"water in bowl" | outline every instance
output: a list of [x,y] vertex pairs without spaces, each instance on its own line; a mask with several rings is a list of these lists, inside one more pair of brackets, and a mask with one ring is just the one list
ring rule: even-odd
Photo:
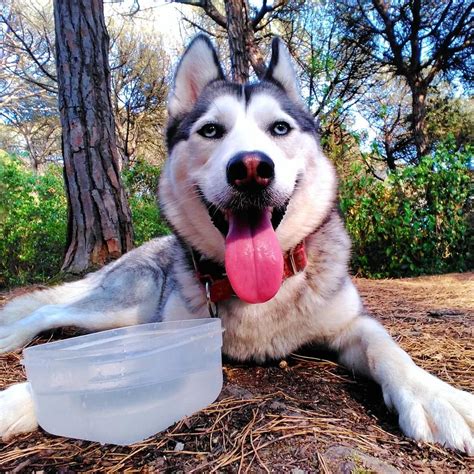
[[190,374],[183,378],[140,386],[114,389],[91,390],[51,393],[35,393],[36,403],[41,404],[42,408],[39,418],[39,424],[48,432],[74,438],[125,445],[140,441],[168,427],[177,421],[206,407],[211,399],[216,399],[222,387],[222,371],[219,367]]

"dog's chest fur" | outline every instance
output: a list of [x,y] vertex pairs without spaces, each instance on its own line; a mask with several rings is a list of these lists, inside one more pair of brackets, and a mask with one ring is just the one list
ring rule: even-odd
[[[284,357],[304,344],[319,340],[323,342],[343,325],[346,318],[341,319],[331,318],[331,314],[346,309],[347,319],[360,310],[360,301],[348,277],[347,266],[350,244],[339,216],[334,211],[328,220],[314,233],[305,239],[308,263],[304,271],[286,280],[277,295],[267,303],[254,305],[248,304],[234,297],[218,304],[219,313],[224,329],[224,353],[237,360],[253,359],[260,362],[264,360]],[[183,319],[183,312],[189,318],[208,317],[208,312],[204,290],[186,259],[182,249],[173,267],[173,273],[177,283],[176,291],[172,293],[164,308],[166,320]]]

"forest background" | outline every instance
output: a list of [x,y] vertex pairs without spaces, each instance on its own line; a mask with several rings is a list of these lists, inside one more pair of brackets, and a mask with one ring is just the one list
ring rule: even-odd
[[[239,82],[261,77],[272,36],[280,35],[294,58],[303,97],[318,123],[323,149],[336,166],[340,179],[339,204],[353,242],[352,270],[355,274],[378,278],[473,270],[474,105],[473,100],[473,3],[465,1],[404,0],[284,1],[264,2],[231,1],[131,1],[103,3],[98,0],[65,1],[10,0],[0,10],[0,287],[58,279],[69,273],[83,273],[101,265],[149,239],[168,232],[154,201],[160,170],[165,158],[166,99],[172,82],[173,70],[185,46],[198,31],[210,35],[224,61],[228,76]],[[100,147],[92,144],[95,129],[100,129]]]

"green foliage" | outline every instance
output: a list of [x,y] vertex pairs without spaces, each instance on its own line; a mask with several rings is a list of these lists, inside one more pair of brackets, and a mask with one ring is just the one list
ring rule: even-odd
[[141,159],[137,159],[134,163],[130,165],[127,169],[123,171],[122,176],[124,184],[130,196],[137,196],[138,198],[142,197],[148,199],[155,199],[158,186],[158,183],[161,169]]
[[434,145],[444,140],[449,136],[452,136],[457,147],[457,149],[461,149],[468,144],[474,143],[474,103],[472,99],[461,98],[451,98],[443,92],[436,95],[433,93],[427,104],[427,131],[431,144]]
[[0,286],[30,283],[43,280],[59,271],[64,250],[67,220],[67,205],[61,167],[50,165],[43,175],[36,175],[20,160],[0,151]]
[[129,195],[129,203],[131,208],[134,227],[134,237],[135,245],[140,245],[145,242],[156,236],[168,234],[169,230],[161,218],[156,199],[156,194],[160,172],[160,169],[142,160],[138,159],[135,163],[126,170],[123,174],[124,183]]
[[341,209],[346,218],[346,225],[353,241],[353,269],[360,275],[372,277],[406,276],[468,270],[473,267],[472,228],[469,224],[469,202],[471,183],[469,166],[473,158],[473,147],[468,147],[464,152],[454,151],[455,145],[451,141],[439,146],[433,156],[424,157],[419,165],[406,167],[390,174],[384,182],[367,175],[359,164],[353,165],[351,175],[347,176],[341,187],[340,194]]
[[[61,165],[51,165],[45,169],[43,173],[37,175],[20,159],[0,151],[0,287],[18,285],[43,281],[58,273],[63,259],[66,241],[67,213],[67,202]],[[135,231],[135,244],[139,245],[152,238],[169,232],[161,218],[154,197],[160,171],[155,167],[138,160],[124,175],[124,182],[128,190]]]
[[134,242],[136,246],[138,246],[151,239],[158,236],[169,234],[169,230],[165,223],[163,222],[157,205],[155,200],[143,199],[132,195],[129,200],[132,213],[134,232]]

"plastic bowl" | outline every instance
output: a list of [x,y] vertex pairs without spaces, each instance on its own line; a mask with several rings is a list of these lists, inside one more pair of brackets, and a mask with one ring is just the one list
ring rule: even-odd
[[220,319],[203,319],[147,324],[106,331],[27,348],[23,353],[27,376],[32,388],[34,402],[39,425],[49,433],[74,438],[125,445],[140,441],[166,428],[180,419],[206,407],[217,398],[222,388],[222,331]]

